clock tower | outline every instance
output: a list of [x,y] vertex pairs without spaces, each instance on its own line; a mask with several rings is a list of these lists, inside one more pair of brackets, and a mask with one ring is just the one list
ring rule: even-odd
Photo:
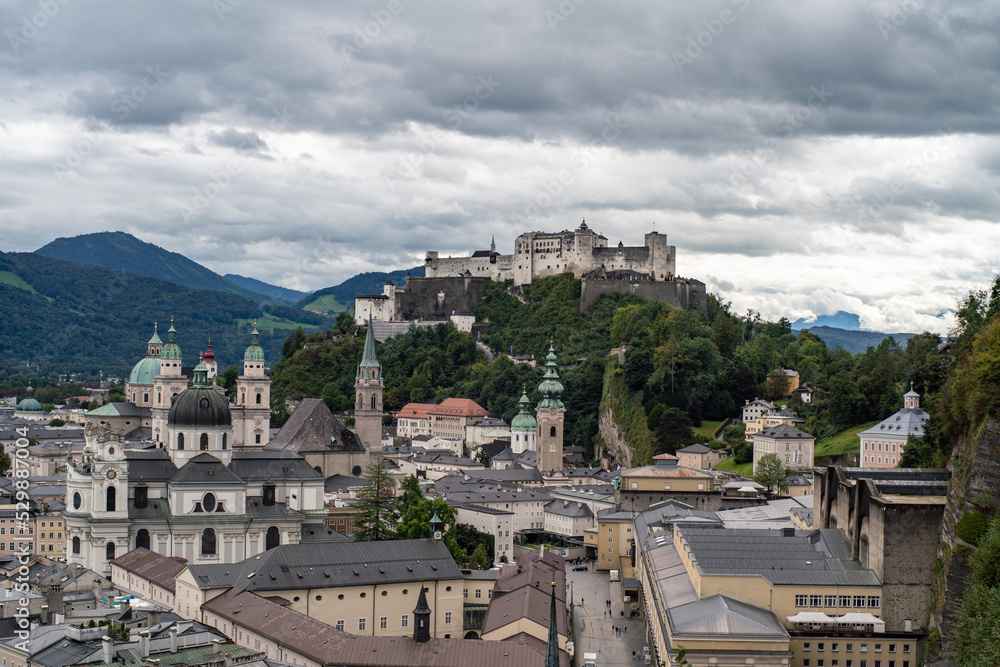
[[561,400],[563,387],[559,381],[556,355],[553,347],[550,346],[546,360],[546,371],[538,389],[542,397],[536,408],[537,428],[537,469],[543,474],[563,469],[563,444],[565,407]]

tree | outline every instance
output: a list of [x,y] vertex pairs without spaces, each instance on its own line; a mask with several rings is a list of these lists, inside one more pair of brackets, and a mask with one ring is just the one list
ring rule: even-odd
[[957,619],[954,646],[958,654],[956,664],[960,667],[976,667],[1000,664],[1000,624],[996,620],[1000,615],[1000,518],[995,518],[977,550],[968,558],[973,574],[967,579],[965,594]]
[[401,517],[406,515],[410,508],[420,503],[424,498],[418,478],[414,475],[410,475],[404,479],[401,485],[401,492],[397,502],[397,508]]
[[357,514],[355,520],[356,529],[354,535],[355,539],[361,541],[373,541],[396,539],[396,525],[399,518],[396,501],[396,485],[385,465],[385,459],[380,454],[372,457],[365,470],[366,483],[358,493]]
[[657,454],[664,453],[673,454],[677,449],[685,447],[693,443],[694,439],[694,433],[690,418],[685,411],[677,408],[670,407],[664,409],[654,432],[657,440]]
[[772,400],[783,398],[789,395],[791,382],[789,377],[785,373],[783,369],[777,369],[770,372],[767,377],[767,391],[768,397]]
[[54,418],[49,421],[49,426],[58,427],[65,426],[66,422],[65,420],[58,418]]
[[783,491],[787,491],[788,485],[788,472],[776,454],[770,453],[761,457],[758,461],[753,479],[758,483],[766,487],[770,490],[778,489]]
[[483,547],[491,564],[494,559],[494,536],[490,534],[481,532],[473,526],[459,523],[455,528],[454,535],[459,547],[463,549],[468,553],[475,553],[479,547]]
[[336,319],[334,330],[336,333],[343,334],[350,330],[353,325],[353,318],[348,310],[339,314]]
[[470,558],[469,563],[469,567],[472,569],[484,570],[490,568],[492,564],[492,560],[490,558],[484,545],[482,544],[477,545]]
[[654,371],[653,357],[651,353],[647,350],[637,348],[629,351],[626,355],[623,369],[625,384],[634,391],[642,388]]
[[11,465],[11,460],[9,455],[5,452],[4,445],[0,442],[0,473],[6,474],[9,469]]
[[217,378],[217,383],[225,389],[227,398],[231,401],[235,401],[236,395],[237,380],[239,376],[239,368],[234,364],[226,368]]
[[475,458],[475,460],[481,463],[488,468],[492,465],[492,460],[484,446],[481,446],[477,451]]
[[456,562],[460,565],[466,562],[467,554],[465,550],[459,546],[455,538],[455,530],[457,523],[457,510],[442,499],[438,498],[431,499],[425,497],[415,504],[409,506],[399,523],[396,536],[400,539],[418,539],[430,537],[430,522],[435,513],[444,525],[442,539]]

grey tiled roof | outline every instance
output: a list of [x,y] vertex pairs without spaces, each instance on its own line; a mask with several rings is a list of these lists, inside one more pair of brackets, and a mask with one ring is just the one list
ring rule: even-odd
[[860,432],[859,436],[877,437],[882,436],[894,436],[905,438],[910,434],[921,438],[924,434],[924,425],[930,415],[924,410],[917,408],[904,408],[889,417],[873,427]]
[[786,424],[779,424],[765,429],[759,433],[752,435],[753,438],[761,437],[775,439],[815,439],[815,436],[812,435]]
[[150,482],[161,482],[170,479],[177,471],[177,467],[172,461],[166,450],[159,449],[146,451],[126,451],[126,456],[129,466],[129,482],[143,481]]
[[204,452],[187,461],[170,479],[168,484],[243,484],[244,482],[217,458]]
[[282,451],[233,451],[232,459],[228,467],[241,480],[249,481],[284,480],[293,479],[318,480],[323,478],[322,474],[313,469],[304,458],[294,452]]
[[571,502],[555,500],[545,505],[545,512],[554,515],[578,518],[592,517],[593,514],[588,505],[578,502]]
[[307,398],[301,403],[278,433],[264,448],[271,450],[284,450],[298,452],[360,452],[365,451],[356,434],[348,429],[335,418],[325,403],[321,399]]

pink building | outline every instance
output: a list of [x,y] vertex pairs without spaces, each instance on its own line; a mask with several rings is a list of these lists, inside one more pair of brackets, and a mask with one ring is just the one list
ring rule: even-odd
[[912,382],[910,391],[904,395],[904,408],[875,426],[859,433],[860,441],[860,465],[864,468],[896,468],[900,460],[909,435],[921,438],[924,434],[924,424],[929,417],[928,413],[919,407],[919,395],[912,388]]

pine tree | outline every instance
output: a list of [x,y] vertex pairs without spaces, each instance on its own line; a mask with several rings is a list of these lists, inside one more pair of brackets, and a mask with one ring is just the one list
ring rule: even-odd
[[355,539],[361,541],[375,541],[395,539],[399,513],[397,507],[395,482],[385,466],[385,458],[377,454],[369,462],[365,471],[366,484],[358,493],[358,513],[354,521],[358,527],[354,534]]

